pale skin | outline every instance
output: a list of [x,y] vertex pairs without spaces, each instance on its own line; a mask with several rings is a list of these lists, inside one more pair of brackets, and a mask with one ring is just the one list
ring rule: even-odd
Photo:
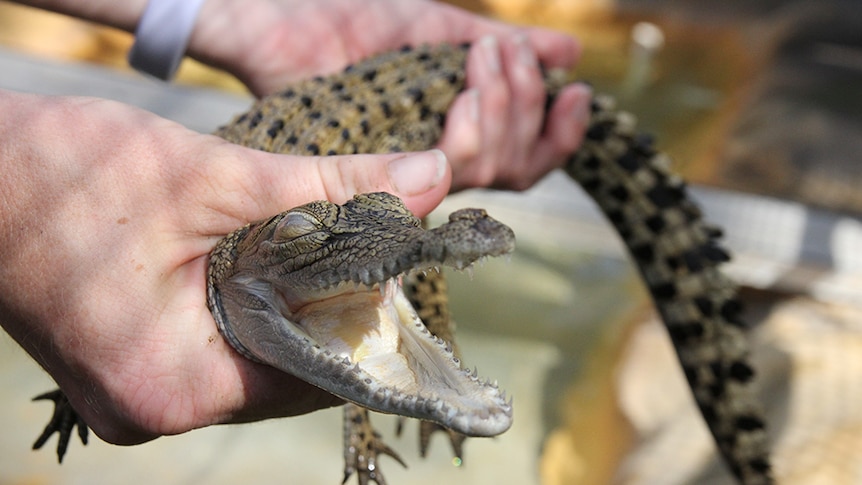
[[[549,31],[506,26],[436,2],[396,0],[339,1],[207,0],[198,18],[188,54],[234,73],[257,95],[271,92],[291,80],[336,70],[358,59],[408,43],[476,41],[467,64],[469,88],[451,109],[440,151],[377,156],[299,157],[266,154],[235,146],[123,104],[96,99],[45,97],[0,91],[0,110],[16,116],[0,118],[1,157],[4,175],[0,191],[0,323],[55,379],[96,434],[114,444],[135,444],[209,425],[295,415],[338,404],[335,398],[287,375],[243,359],[220,337],[205,303],[205,272],[208,253],[218,239],[239,226],[315,199],[341,202],[360,192],[387,191],[402,197],[417,216],[425,216],[452,189],[478,186],[523,189],[563,162],[563,154],[577,148],[587,120],[589,90],[580,86],[566,87],[555,103],[543,128],[543,95],[537,59],[549,66],[570,66],[580,51],[572,38]],[[133,31],[144,6],[144,1],[43,1],[22,2]]]

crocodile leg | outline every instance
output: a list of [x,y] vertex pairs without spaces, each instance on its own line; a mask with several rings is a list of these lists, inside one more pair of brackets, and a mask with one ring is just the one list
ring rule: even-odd
[[348,402],[344,407],[344,456],[345,466],[343,483],[347,482],[352,475],[356,473],[360,485],[366,485],[372,481],[380,485],[387,485],[379,467],[379,462],[378,458],[382,455],[388,455],[406,468],[407,466],[398,454],[382,441],[380,434],[375,430],[371,424],[368,410]]
[[78,427],[78,436],[85,446],[88,441],[88,428],[86,424],[73,408],[65,395],[59,388],[39,395],[33,398],[33,401],[42,400],[52,400],[55,406],[52,417],[42,433],[34,443],[32,449],[38,451],[55,432],[59,435],[57,450],[58,462],[62,463],[74,426]]

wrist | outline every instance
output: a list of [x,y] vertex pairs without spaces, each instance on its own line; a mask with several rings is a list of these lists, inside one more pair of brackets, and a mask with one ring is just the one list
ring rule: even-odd
[[23,210],[28,208],[32,196],[42,188],[37,186],[39,181],[38,174],[41,168],[38,163],[32,163],[25,150],[29,144],[37,142],[29,136],[34,130],[38,132],[38,111],[42,104],[43,98],[36,95],[0,90],[0,113],[15,113],[15,117],[3,117],[0,121],[0,139],[5,140],[4,148],[0,153],[0,163],[4,168],[3,181],[0,185],[0,267],[4,267],[8,256],[15,254],[13,247],[15,243],[20,241],[21,236],[19,228],[24,225],[28,214],[22,215]]
[[[43,119],[40,113],[46,109],[45,98],[35,95],[0,90],[0,112],[15,113],[15,118],[0,118],[0,139],[6,140],[0,155],[0,163],[4,168],[3,181],[0,185],[0,326],[38,360],[36,346],[47,340],[46,326],[36,323],[28,311],[39,307],[38,298],[48,293],[29,276],[42,273],[40,269],[41,261],[50,257],[49,253],[38,254],[37,248],[46,237],[44,227],[38,227],[50,209],[44,202],[57,192],[55,187],[46,182],[44,162],[31,153],[32,147],[38,147]],[[42,358],[40,362],[44,367],[51,364]]]
[[345,43],[345,29],[349,27],[349,18],[359,14],[346,2],[328,1],[272,0],[252,0],[245,2],[230,0],[207,0],[201,11],[198,24],[192,34],[188,54],[195,59],[233,74],[256,95],[261,96],[274,92],[289,82],[319,74],[334,72],[353,60],[349,53],[360,47]]

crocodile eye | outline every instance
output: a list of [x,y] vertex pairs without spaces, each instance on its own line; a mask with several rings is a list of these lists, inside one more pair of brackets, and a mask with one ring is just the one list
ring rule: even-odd
[[278,223],[273,236],[273,242],[287,242],[317,231],[320,229],[321,225],[317,219],[310,215],[304,212],[293,211],[286,214]]

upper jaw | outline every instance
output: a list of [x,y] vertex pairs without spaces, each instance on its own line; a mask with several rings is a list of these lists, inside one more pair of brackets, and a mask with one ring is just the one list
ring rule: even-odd
[[[482,258],[507,254],[514,249],[515,237],[510,228],[490,217],[482,209],[462,209],[451,214],[447,223],[432,229],[401,224],[380,222],[377,226],[363,225],[361,231],[340,233],[321,246],[329,244],[331,248],[318,248],[319,257],[307,257],[284,260],[280,247],[264,242],[267,264],[263,269],[258,265],[248,269],[254,272],[264,271],[267,279],[278,285],[291,306],[301,304],[349,283],[371,286],[412,271],[423,271],[446,266],[463,270]],[[373,249],[366,248],[363,242],[369,240],[380,241]]]

